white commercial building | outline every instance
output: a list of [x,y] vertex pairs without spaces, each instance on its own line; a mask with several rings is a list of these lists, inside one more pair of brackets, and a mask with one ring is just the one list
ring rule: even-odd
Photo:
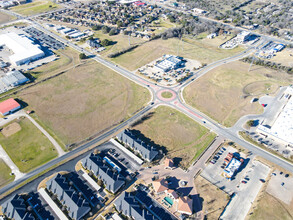
[[158,62],[155,66],[161,70],[165,71],[166,72],[172,69],[176,69],[177,68],[182,64],[182,60],[180,59],[176,56],[170,55],[166,55],[162,61]]
[[19,35],[15,33],[11,32],[12,33],[7,33],[0,35],[0,47],[4,46],[4,45],[8,47],[9,49],[13,51],[13,55],[9,56],[10,61],[13,65],[17,66],[28,63],[32,61],[36,60],[46,55],[45,54],[40,48],[40,45],[38,45],[34,44],[34,42],[24,35]]
[[230,179],[230,177],[231,179],[237,170],[238,170],[242,163],[240,162],[242,161],[235,159],[237,158],[232,158],[232,159],[229,164],[228,164],[224,170],[224,176],[225,176]]
[[293,97],[292,99],[293,93],[293,89],[292,87],[288,87],[284,94],[287,99],[288,97],[288,101],[287,103],[283,108],[279,115],[271,127],[269,126],[259,125],[257,129],[258,132],[262,134],[270,137],[285,144],[289,144],[293,146]]

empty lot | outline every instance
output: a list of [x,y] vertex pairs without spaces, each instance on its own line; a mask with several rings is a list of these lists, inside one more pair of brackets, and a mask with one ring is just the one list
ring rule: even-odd
[[30,73],[30,74],[38,80],[40,80],[56,74],[73,67],[76,65],[80,64],[81,62],[79,58],[79,53],[72,49],[67,47],[63,50],[54,51],[56,52],[55,53],[58,57],[58,59],[36,68],[28,72]]
[[131,51],[112,59],[115,62],[123,66],[132,71],[149,63],[157,59],[165,54],[172,54],[199,61],[202,63],[210,63],[217,60],[225,58],[238,53],[244,49],[240,47],[230,50],[219,49],[218,46],[220,45],[215,45],[212,40],[203,39],[201,40],[192,39],[184,38],[182,42],[177,38],[170,38],[172,39],[165,40],[159,39],[148,42],[138,47]]
[[198,176],[195,180],[194,182],[196,189],[199,194],[200,201],[202,202],[202,206],[203,212],[205,215],[204,219],[218,219],[220,215],[223,211],[228,202],[229,202],[230,196],[202,177]]
[[4,13],[0,12],[0,24],[5,23],[10,21],[15,20],[15,17],[9,15]]
[[150,95],[147,89],[141,87],[100,64],[93,61],[87,61],[86,63],[79,66],[68,71],[62,75],[30,88],[20,93],[19,96],[28,104],[30,109],[35,110],[37,120],[48,130],[58,136],[61,141],[66,145],[80,141],[113,125],[128,117],[141,108],[150,99]]
[[0,142],[2,146],[12,160],[21,172],[27,172],[47,162],[57,156],[57,153],[54,147],[48,139],[26,118],[22,118],[15,121],[21,126],[21,130],[17,129],[17,133],[11,132],[10,135],[5,137],[1,132],[0,136]]
[[48,0],[35,0],[35,1],[25,4],[20,5],[13,7],[12,6],[12,11],[19,13],[23,15],[32,15],[49,11],[58,9],[60,6]]
[[257,208],[253,211],[253,214],[247,219],[254,220],[264,219],[269,220],[289,220],[293,219],[293,202],[289,205],[286,204],[271,195],[267,193],[264,193],[264,194],[258,203],[258,204]]
[[177,158],[180,163],[183,167],[188,167],[191,163],[211,142],[214,139],[215,135],[214,133],[210,133],[209,130],[195,122],[185,115],[169,107],[163,106],[158,106],[151,114],[148,119],[144,120],[142,123],[135,125],[132,129],[138,130],[146,137],[150,139],[155,143],[162,146],[166,151],[168,156]]
[[251,71],[247,72],[250,64],[244,63],[240,61],[235,62],[223,65],[212,70],[185,88],[184,93],[184,97],[187,103],[198,109],[210,117],[228,127],[233,126],[236,121],[242,116],[249,114],[258,114],[263,112],[262,107],[258,102],[250,103],[253,98],[262,96],[266,94],[274,94],[278,90],[279,86],[291,84],[293,79],[290,75],[259,66],[252,66]]

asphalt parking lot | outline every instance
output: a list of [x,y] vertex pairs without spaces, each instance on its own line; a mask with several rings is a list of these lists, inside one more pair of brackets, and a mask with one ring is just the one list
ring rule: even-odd
[[65,47],[65,45],[61,42],[54,38],[50,36],[35,28],[30,26],[23,29],[23,30],[33,38],[39,41],[44,47],[48,47],[51,49],[55,50],[64,49]]
[[257,196],[263,185],[263,183],[261,180],[265,181],[270,172],[270,168],[258,161],[253,161],[248,165],[241,181],[245,181],[247,183],[240,183],[239,187],[230,201],[228,206],[226,207],[225,211],[219,219],[231,219],[244,220],[246,215],[247,215],[252,204]]
[[110,142],[108,142],[104,144],[97,147],[97,149],[104,152],[108,152],[112,157],[115,161],[116,164],[119,165],[119,164],[134,172],[140,169],[141,165],[139,164],[129,156],[122,151],[113,144]]
[[[237,153],[236,149],[232,147],[227,147],[227,148],[221,155],[217,155],[220,157],[216,160],[215,164],[210,163],[204,170],[201,174],[202,178],[203,177],[215,185],[222,190],[231,195],[233,193],[238,190],[237,189],[240,182],[241,182],[243,173],[245,173],[248,164],[251,158],[247,158],[244,162],[244,163],[232,180],[229,180],[225,178],[225,177],[221,175],[224,169],[223,165],[225,157],[226,157],[229,152],[233,153]],[[240,153],[240,157],[242,158],[246,158],[246,155]]]
[[288,173],[284,173],[279,171],[280,170],[275,170],[277,171],[273,172],[267,188],[266,191],[273,196],[279,199],[285,203],[289,205],[290,205],[291,202],[293,198],[293,177],[290,173],[288,177],[286,177]]

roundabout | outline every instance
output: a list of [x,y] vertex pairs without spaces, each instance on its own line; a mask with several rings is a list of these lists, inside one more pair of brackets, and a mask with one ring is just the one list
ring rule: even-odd
[[172,100],[176,99],[177,95],[176,92],[170,89],[161,89],[163,90],[159,90],[156,94],[157,98],[162,101],[167,102],[174,101]]

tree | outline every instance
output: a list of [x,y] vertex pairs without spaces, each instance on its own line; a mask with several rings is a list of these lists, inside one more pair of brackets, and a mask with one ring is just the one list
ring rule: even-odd
[[112,28],[109,33],[109,36],[115,35],[116,33],[116,29],[114,28]]
[[109,33],[110,29],[108,26],[103,26],[102,29],[102,31],[104,34]]
[[92,28],[92,30],[96,31],[101,29],[103,27],[100,25],[93,25]]
[[105,39],[101,41],[101,45],[104,47],[108,46],[109,44],[110,46],[110,41],[107,39]]
[[87,57],[84,53],[80,53],[82,54],[79,54],[79,58],[82,59],[86,59]]
[[250,127],[254,126],[254,120],[249,120],[248,122],[247,120],[247,125]]

